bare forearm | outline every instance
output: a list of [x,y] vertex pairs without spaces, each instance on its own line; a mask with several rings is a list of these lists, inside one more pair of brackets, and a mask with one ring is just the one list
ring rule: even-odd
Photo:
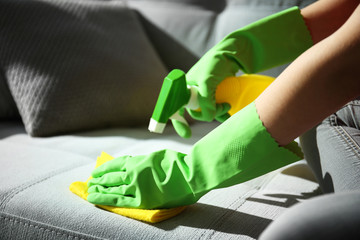
[[285,145],[311,128],[320,122],[326,117],[338,109],[349,101],[360,95],[360,68],[359,64],[360,54],[360,7],[358,6],[348,21],[334,33],[308,50],[292,63],[256,100],[257,109],[261,119],[270,133],[280,145]]
[[314,43],[319,42],[333,33],[342,26],[352,13],[360,1],[358,0],[321,0],[316,2],[301,10],[301,13],[306,23],[312,36]]

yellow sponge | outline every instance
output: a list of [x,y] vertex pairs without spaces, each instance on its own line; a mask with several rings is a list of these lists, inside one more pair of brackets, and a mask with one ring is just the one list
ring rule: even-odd
[[[186,208],[185,206],[168,209],[162,209],[148,210],[144,209],[124,208],[111,206],[99,205],[97,206],[101,208],[115,213],[123,216],[147,222],[154,223],[160,222],[175,216],[179,214]],[[87,188],[87,183],[91,178],[91,177],[85,182],[79,182],[81,181],[73,182],[69,187],[71,191],[80,197],[86,200],[88,195],[87,191],[88,187]],[[106,162],[115,158],[104,152],[102,152],[101,156],[97,158],[96,167],[97,167]]]

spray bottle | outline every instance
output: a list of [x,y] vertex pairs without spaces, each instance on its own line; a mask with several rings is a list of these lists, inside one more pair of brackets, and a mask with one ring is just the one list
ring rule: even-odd
[[[175,119],[187,125],[188,124],[184,117],[179,114],[179,110],[183,107],[195,110],[199,110],[199,105],[197,99],[198,92],[195,86],[188,86],[186,82],[186,77],[184,72],[174,68],[165,78],[148,127],[150,132],[161,133],[163,132],[167,122],[170,119]],[[261,93],[266,88],[273,82],[274,78],[268,76],[253,74],[245,74],[237,77],[229,77],[223,80],[218,86],[216,90],[215,97],[217,103],[229,103],[231,107],[228,112],[231,116],[256,99]]]

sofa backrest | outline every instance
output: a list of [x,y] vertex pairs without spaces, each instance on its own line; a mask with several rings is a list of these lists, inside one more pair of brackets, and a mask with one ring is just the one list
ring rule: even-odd
[[[138,0],[108,1],[93,0],[95,1],[85,1],[96,5],[113,4],[117,6],[120,3],[124,6],[131,9],[135,12],[142,27],[147,37],[164,66],[164,69],[170,70],[177,68],[187,71],[204,53],[229,33],[254,21],[271,14],[296,5],[301,8],[311,4],[315,0]],[[20,104],[18,99],[14,102],[13,98],[8,86],[9,82],[4,64],[1,60],[0,63],[0,120],[8,119],[19,118],[19,114],[15,103]],[[276,77],[286,66],[282,66],[263,73]],[[67,2],[71,4],[78,2],[86,2],[83,0],[62,0],[58,2]],[[0,46],[0,60],[2,52],[7,50],[6,46]],[[50,0],[44,0],[40,2],[54,3],[56,1]],[[4,1],[2,4],[10,3],[12,1]],[[26,2],[36,2],[33,0],[29,0]]]

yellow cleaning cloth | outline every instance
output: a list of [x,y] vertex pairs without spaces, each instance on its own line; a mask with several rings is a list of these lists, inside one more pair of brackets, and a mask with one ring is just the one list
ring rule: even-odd
[[[160,222],[175,216],[179,214],[186,208],[185,206],[168,209],[159,209],[149,210],[143,209],[125,208],[110,206],[100,205],[96,205],[101,208],[115,213],[123,216],[147,222],[154,223]],[[86,200],[88,195],[87,191],[88,187],[87,186],[87,182],[93,177],[91,177],[85,182],[73,182],[69,187],[71,191],[80,197]],[[97,167],[106,162],[115,158],[106,153],[102,152],[101,156],[97,158],[96,167]]]

